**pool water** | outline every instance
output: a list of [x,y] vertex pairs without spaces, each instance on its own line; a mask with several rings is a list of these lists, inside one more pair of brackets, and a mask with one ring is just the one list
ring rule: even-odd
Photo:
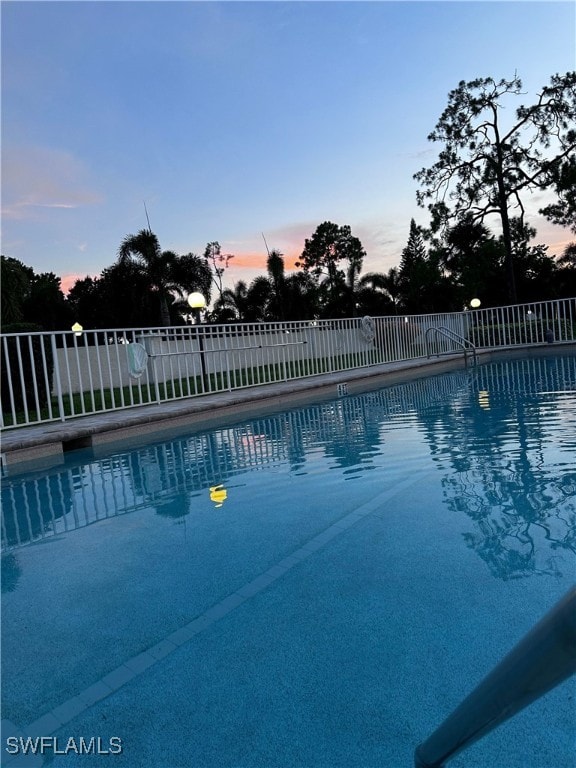
[[[412,766],[414,750],[575,581],[576,566],[576,356],[499,362],[313,405],[96,458],[84,450],[69,454],[65,466],[4,479],[2,490],[2,598],[3,716],[19,733],[54,736],[61,751],[69,738],[121,739],[121,754],[45,754],[31,765],[185,768],[255,767],[359,768]],[[554,768],[575,766],[575,684],[571,679],[449,763],[455,766]]]

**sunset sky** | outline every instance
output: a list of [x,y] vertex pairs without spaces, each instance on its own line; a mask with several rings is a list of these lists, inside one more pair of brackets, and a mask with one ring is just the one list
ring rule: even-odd
[[[575,6],[573,2],[139,2],[20,2],[2,2],[2,251],[39,271],[54,271],[68,288],[76,276],[95,275],[114,262],[122,238],[147,226],[144,205],[163,249],[202,254],[207,241],[220,241],[224,253],[234,253],[225,283],[248,280],[265,271],[264,233],[269,247],[282,250],[289,268],[317,226],[325,220],[350,225],[368,252],[363,271],[385,271],[398,264],[412,218],[427,226],[428,214],[416,206],[414,172],[434,162],[441,147],[426,140],[447,103],[448,92],[464,80],[521,76],[528,104],[553,73],[575,69]],[[569,240],[569,233],[533,215],[539,238],[558,254]],[[526,202],[534,215],[543,200],[536,196]]]

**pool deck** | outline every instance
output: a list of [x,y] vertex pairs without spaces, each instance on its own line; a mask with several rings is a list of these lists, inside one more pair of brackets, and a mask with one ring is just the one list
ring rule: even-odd
[[[161,439],[163,435],[231,424],[240,419],[273,412],[284,408],[326,399],[338,394],[338,385],[346,383],[348,395],[465,367],[462,352],[429,359],[421,358],[320,375],[166,402],[76,417],[66,421],[50,422],[7,430],[2,433],[1,452],[3,469],[11,473],[25,471],[32,466],[53,466],[63,463],[65,451],[91,447],[97,454],[150,439]],[[499,358],[528,357],[576,353],[576,342],[487,349],[477,351],[478,361],[485,363]]]

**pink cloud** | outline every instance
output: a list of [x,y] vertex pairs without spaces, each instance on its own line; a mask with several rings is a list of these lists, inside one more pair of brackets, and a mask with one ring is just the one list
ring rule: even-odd
[[[399,263],[399,255],[408,235],[408,225],[400,231],[393,228],[384,229],[379,220],[367,220],[350,224],[353,235],[359,237],[367,253],[363,271],[385,271]],[[256,233],[240,241],[222,242],[222,252],[234,254],[234,259],[230,261],[230,267],[225,278],[227,285],[239,279],[247,281],[260,274],[266,274],[266,246],[262,238],[262,233]],[[264,234],[268,248],[279,250],[284,256],[285,268],[288,273],[297,269],[296,262],[300,259],[306,239],[312,236],[321,221],[302,221],[282,227],[267,230]]]
[[[88,276],[85,274],[69,274],[61,276],[61,289],[66,295],[74,285],[77,280],[82,280]],[[94,275],[93,278],[99,277],[98,275]]]
[[70,209],[98,203],[103,197],[90,186],[87,169],[81,161],[66,151],[41,147],[23,146],[3,149],[3,199],[6,206],[3,210],[5,218],[16,219],[35,218],[42,209]]
[[232,241],[222,242],[222,253],[234,253],[234,259],[230,261],[230,267],[234,270],[258,270],[261,275],[266,272],[267,249],[280,251],[284,255],[285,267],[288,271],[296,269],[295,264],[303,250],[305,239],[311,236],[318,223],[300,222],[287,226],[268,230],[264,233],[265,243],[261,232],[254,233],[239,241]]
[[266,253],[248,252],[234,252],[234,259],[229,262],[230,268],[239,269],[256,269],[265,270],[267,257]]

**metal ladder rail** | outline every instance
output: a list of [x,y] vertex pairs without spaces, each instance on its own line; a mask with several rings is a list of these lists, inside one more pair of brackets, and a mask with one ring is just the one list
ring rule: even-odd
[[416,748],[414,756],[414,768],[442,768],[449,760],[540,697],[576,673],[576,588],[572,588],[520,641],[426,740]]
[[426,330],[425,336],[427,356],[429,359],[431,356],[429,342],[429,335],[431,332],[435,332],[456,343],[463,349],[465,362],[467,365],[467,352],[471,350],[475,365],[477,361],[475,345],[467,339],[454,331],[444,326],[432,326]]

